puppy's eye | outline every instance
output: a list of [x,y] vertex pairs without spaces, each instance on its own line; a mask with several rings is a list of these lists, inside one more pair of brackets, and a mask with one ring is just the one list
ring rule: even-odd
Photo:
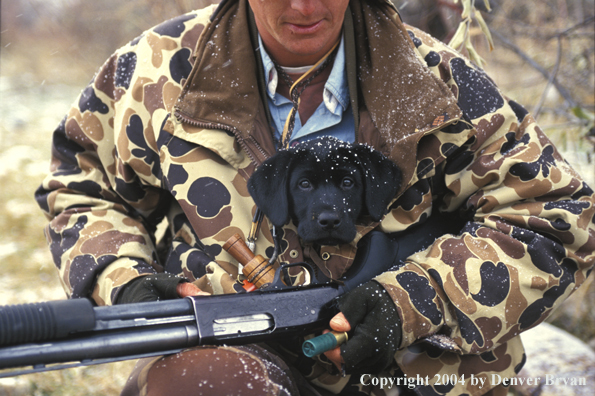
[[349,177],[345,177],[342,181],[342,187],[348,189],[353,187],[355,183],[353,179]]
[[300,188],[306,190],[311,188],[311,182],[307,179],[303,179],[299,181],[298,184]]

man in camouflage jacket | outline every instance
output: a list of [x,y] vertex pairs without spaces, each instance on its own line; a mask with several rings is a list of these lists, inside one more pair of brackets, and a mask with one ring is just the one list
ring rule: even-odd
[[[595,195],[560,155],[523,107],[502,95],[486,75],[458,53],[420,31],[403,24],[389,1],[351,0],[344,23],[346,66],[356,127],[356,141],[376,148],[396,163],[403,171],[403,184],[387,214],[379,223],[359,224],[356,239],[346,246],[323,246],[318,250],[301,244],[293,224],[285,225],[279,262],[301,262],[307,258],[338,279],[353,261],[358,240],[375,228],[391,234],[426,220],[433,210],[455,213],[468,221],[459,235],[445,234],[426,250],[411,256],[403,265],[376,278],[393,299],[402,323],[402,339],[387,376],[429,377],[429,383],[415,388],[422,395],[505,394],[505,387],[491,385],[488,376],[515,377],[525,360],[519,333],[540,323],[585,280],[595,261]],[[262,77],[246,0],[238,0],[184,15],[154,28],[116,52],[100,70],[54,133],[51,172],[35,195],[50,222],[45,232],[65,290],[70,298],[89,297],[99,305],[113,305],[124,285],[136,278],[163,271],[186,278],[208,293],[233,293],[238,264],[220,247],[234,232],[247,236],[255,208],[245,183],[258,165],[276,152],[261,93]],[[321,394],[338,393],[349,383],[358,384],[361,378],[341,377],[330,364],[312,360],[304,376]],[[165,216],[169,221],[168,254],[162,254],[155,238],[156,226]],[[272,239],[266,218],[255,251],[265,256],[272,251]],[[139,376],[140,393],[145,392],[150,365]],[[440,384],[445,374],[465,381]],[[240,352],[257,360],[255,349],[240,348]],[[271,380],[273,394],[287,394]],[[365,395],[379,390],[359,385]],[[488,381],[472,384],[471,375]]]

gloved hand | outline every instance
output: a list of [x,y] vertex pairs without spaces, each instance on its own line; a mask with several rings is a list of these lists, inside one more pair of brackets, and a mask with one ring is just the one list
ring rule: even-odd
[[182,278],[166,273],[160,273],[139,277],[134,279],[124,286],[120,292],[115,304],[119,304],[154,301],[180,298],[177,289],[179,284],[188,281]]
[[[390,365],[401,341],[401,321],[393,301],[384,288],[378,282],[370,281],[338,298],[338,305],[341,313],[331,320],[331,327],[335,326],[332,320],[338,319],[343,315],[348,322],[347,326],[353,330],[352,334],[347,342],[340,347],[341,356],[344,370],[348,373],[365,371],[366,373],[377,374]],[[344,329],[333,329],[342,331]]]

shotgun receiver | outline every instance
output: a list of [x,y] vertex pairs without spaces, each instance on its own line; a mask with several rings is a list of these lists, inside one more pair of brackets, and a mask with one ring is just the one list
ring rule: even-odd
[[[275,273],[273,280],[257,291],[234,294],[189,297],[184,299],[95,307],[87,298],[0,307],[0,370],[0,378],[22,374],[176,353],[193,346],[245,344],[308,334],[327,328],[330,320],[338,311],[333,302],[340,295],[368,281],[414,253],[430,245],[437,237],[446,233],[445,227],[453,224],[439,216],[432,216],[424,223],[392,239],[379,232],[370,232],[368,243],[374,249],[363,249],[367,257],[355,261],[344,277],[338,281],[332,281],[321,276],[307,263],[282,265]],[[294,287],[286,286],[281,279],[282,268],[300,265],[309,272],[312,280],[309,285]]]

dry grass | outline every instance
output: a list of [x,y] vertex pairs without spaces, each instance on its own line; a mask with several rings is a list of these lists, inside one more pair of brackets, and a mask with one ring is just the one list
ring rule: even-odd
[[[2,265],[2,275],[0,279],[0,305],[35,302],[61,299],[65,297],[43,235],[43,229],[47,222],[33,199],[33,193],[48,170],[51,132],[59,122],[79,89],[66,86],[33,84],[12,78],[3,73],[0,79],[0,95],[2,102],[0,109],[0,216],[0,258]],[[21,396],[30,395],[41,396],[92,395],[103,396],[118,395],[133,366],[132,361],[97,366],[34,374],[0,380],[0,395]]]
[[119,395],[134,365],[133,361],[115,363],[42,373],[31,374],[23,376],[4,379],[0,379],[0,396],[104,396]]

